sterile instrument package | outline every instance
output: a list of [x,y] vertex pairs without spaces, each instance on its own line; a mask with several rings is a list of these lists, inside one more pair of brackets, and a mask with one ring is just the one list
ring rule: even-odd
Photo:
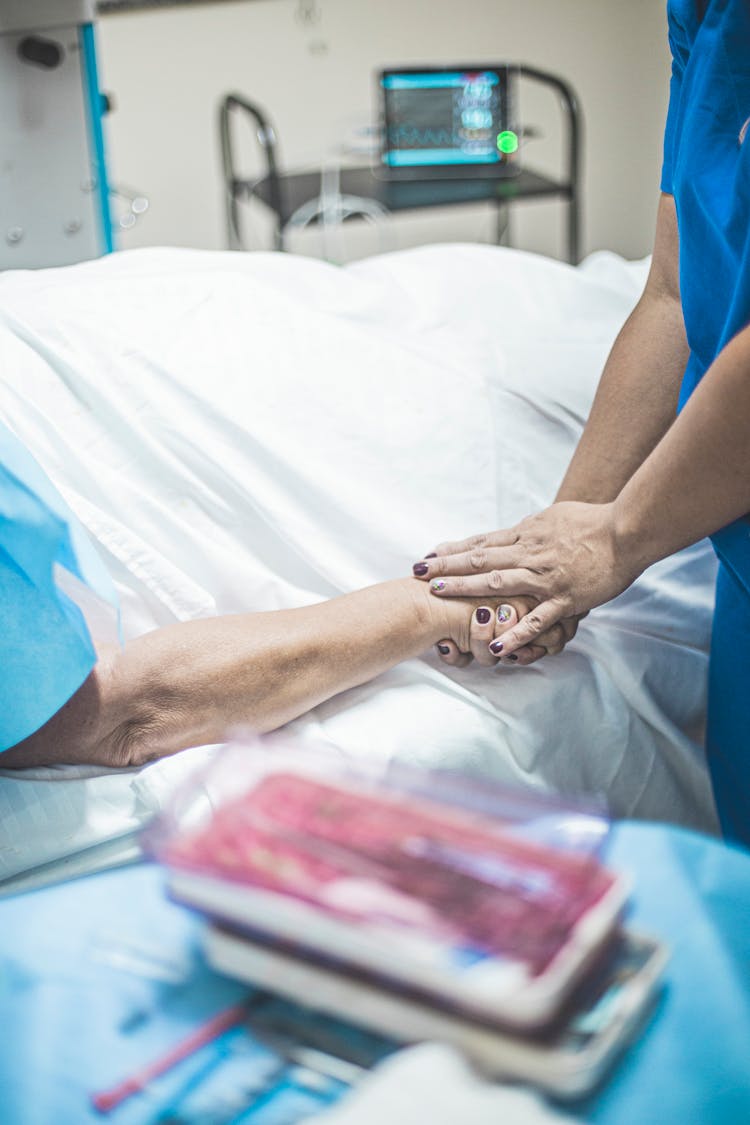
[[600,862],[609,823],[601,813],[536,794],[411,768],[392,768],[383,773],[327,753],[276,741],[271,751],[258,740],[230,745],[192,785],[188,785],[147,833],[146,846],[168,868],[170,894],[244,939],[442,1012],[481,1024],[530,1031],[552,1024],[578,983],[616,936],[627,897],[627,882]]

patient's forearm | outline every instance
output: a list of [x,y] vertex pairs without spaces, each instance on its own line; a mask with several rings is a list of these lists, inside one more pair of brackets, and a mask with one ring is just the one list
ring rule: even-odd
[[404,659],[417,655],[444,637],[457,634],[456,622],[466,617],[467,633],[469,612],[464,607],[458,614],[430,596],[427,586],[409,578],[375,586],[313,606],[289,610],[202,619],[162,628],[130,642],[121,653],[101,661],[80,692],[38,732],[0,757],[0,766],[13,767],[69,762],[133,766],[193,746],[220,741],[232,726],[244,724],[257,731],[272,730],[343,690],[361,684]]
[[643,295],[618,336],[604,369],[587,425],[558,493],[556,499],[601,503],[612,502],[668,430],[675,417],[680,385],[688,357],[688,348],[680,299],[678,273],[679,240],[673,198],[662,195],[659,209],[652,267]]

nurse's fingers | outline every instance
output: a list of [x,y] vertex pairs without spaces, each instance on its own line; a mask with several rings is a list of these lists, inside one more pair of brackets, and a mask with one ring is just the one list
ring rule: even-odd
[[437,545],[425,558],[438,557],[468,552],[489,547],[497,547],[508,546],[516,542],[518,536],[517,529],[515,527],[508,529],[500,529],[487,533],[475,535],[459,541],[446,541]]
[[563,651],[568,639],[565,627],[565,623],[561,621],[556,624],[536,638],[536,645],[545,650],[548,655],[558,655]]
[[537,636],[534,644],[529,644],[508,655],[501,658],[501,663],[511,665],[527,666],[547,655],[559,655],[576,634],[579,622],[584,615],[566,618],[560,621],[545,632]]
[[439,556],[429,556],[413,564],[412,571],[414,576],[426,581],[451,575],[484,575],[495,570],[506,570],[519,565],[520,559],[517,548],[512,545],[501,547],[476,547],[466,551],[460,551]]
[[[496,634],[496,615],[489,606],[479,606],[473,613],[470,624],[470,651],[479,664],[488,667],[494,666],[497,662],[497,657],[490,652],[489,646]],[[513,621],[518,620],[514,614]]]
[[[497,607],[494,623],[495,638],[488,647],[490,653],[496,651],[501,654],[504,647],[502,637],[519,621],[519,614],[517,606],[503,603]],[[527,646],[518,652],[506,657],[500,656],[496,657],[503,666],[524,665],[530,663],[546,654],[545,648],[541,646]]]
[[536,606],[502,637],[502,641],[493,642],[492,652],[496,655],[507,657],[512,654],[518,657],[516,663],[529,663],[520,651],[524,646],[531,645],[539,646],[539,640],[550,629],[563,620],[564,611],[561,603],[555,599],[549,599]]
[[503,666],[512,667],[525,667],[536,662],[540,659],[548,654],[546,648],[539,645],[526,645],[514,652],[501,657],[500,662]]
[[455,667],[463,667],[471,663],[473,658],[471,653],[464,653],[460,651],[454,641],[450,639],[443,639],[435,646],[440,658],[445,664]]
[[[570,641],[575,637],[581,617],[576,616],[563,619],[550,629],[536,637],[534,645],[528,645],[517,651],[519,658],[518,663],[531,664],[545,655],[559,655]],[[529,654],[533,649],[535,654],[529,658]]]
[[542,598],[546,593],[544,580],[536,573],[524,567],[515,569],[499,570],[494,569],[485,574],[471,574],[434,578],[430,582],[430,591],[437,596],[483,598],[511,597],[516,595]]

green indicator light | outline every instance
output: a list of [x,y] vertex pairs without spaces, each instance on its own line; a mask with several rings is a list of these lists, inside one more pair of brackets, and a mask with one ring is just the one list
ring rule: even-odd
[[519,146],[519,142],[518,135],[514,132],[510,130],[506,130],[499,133],[497,137],[497,147],[500,152],[507,155],[516,152]]

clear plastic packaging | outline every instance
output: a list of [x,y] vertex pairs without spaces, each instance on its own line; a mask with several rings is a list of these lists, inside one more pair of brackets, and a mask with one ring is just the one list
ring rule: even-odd
[[553,1020],[570,991],[616,929],[627,895],[623,880],[605,868],[597,857],[609,826],[604,815],[542,796],[411,769],[392,769],[384,776],[368,766],[292,745],[281,749],[277,737],[269,750],[259,741],[228,747],[197,786],[182,793],[170,811],[150,830],[146,845],[170,870],[171,894],[250,938],[487,1023],[533,1028]]

